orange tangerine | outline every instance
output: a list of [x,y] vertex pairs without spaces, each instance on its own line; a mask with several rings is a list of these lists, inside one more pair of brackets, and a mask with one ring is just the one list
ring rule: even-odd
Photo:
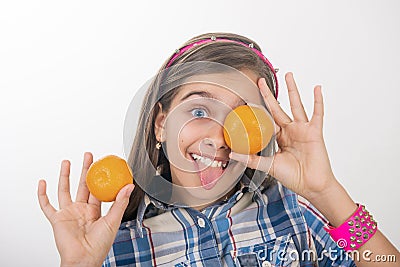
[[124,186],[130,183],[133,183],[133,177],[132,172],[125,160],[117,156],[113,155],[108,155],[98,160],[91,165],[88,170],[86,178],[86,182],[89,190],[91,194],[101,201],[106,202],[110,202],[115,200],[118,193]]
[[227,144],[234,152],[242,154],[254,154],[264,149],[269,143],[274,131],[274,125],[270,117],[263,108],[246,105],[241,105],[230,112],[225,119],[224,124],[224,138]]

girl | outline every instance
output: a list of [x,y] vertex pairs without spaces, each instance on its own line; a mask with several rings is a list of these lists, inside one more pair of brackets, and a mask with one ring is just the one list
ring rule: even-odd
[[[86,172],[93,160],[91,153],[85,153],[81,177],[75,203],[71,199],[69,185],[70,162],[62,161],[58,192],[60,210],[56,210],[48,201],[45,181],[39,181],[38,194],[40,206],[52,225],[62,266],[232,266],[356,266],[377,266],[372,260],[375,255],[394,255],[399,258],[399,252],[380,232],[375,221],[362,205],[355,203],[332,173],[322,134],[323,114],[323,103],[320,85],[314,88],[314,111],[310,120],[306,115],[292,73],[285,76],[293,119],[284,112],[277,101],[278,87],[274,68],[262,54],[259,46],[249,39],[235,34],[214,33],[201,35],[190,40],[170,58],[166,61],[148,89],[142,107],[136,134],[128,161],[134,172],[135,185],[126,185],[119,193],[107,215],[101,218],[100,203],[89,192],[85,183]],[[228,111],[245,104],[267,106],[275,122],[275,138],[266,149],[256,155],[243,155],[231,152],[224,140],[222,122]]]

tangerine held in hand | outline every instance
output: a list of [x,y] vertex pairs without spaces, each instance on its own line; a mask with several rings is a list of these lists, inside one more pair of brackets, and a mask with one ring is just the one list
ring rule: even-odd
[[115,200],[118,193],[124,186],[130,183],[133,183],[133,176],[131,171],[128,165],[125,160],[117,156],[113,155],[108,155],[98,160],[91,165],[88,170],[86,177],[86,183],[91,194],[101,201],[106,202],[110,202]]
[[274,125],[271,118],[263,108],[246,105],[241,105],[230,112],[225,119],[224,124],[224,138],[227,144],[231,149],[234,152],[242,154],[254,154],[264,149],[269,143],[274,131]]

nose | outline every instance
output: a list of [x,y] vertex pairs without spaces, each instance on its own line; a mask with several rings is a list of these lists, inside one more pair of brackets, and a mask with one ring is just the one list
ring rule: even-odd
[[202,143],[208,147],[211,147],[216,150],[222,150],[227,149],[229,148],[226,143],[224,138],[223,131],[223,126],[221,125],[217,122],[213,121],[212,123],[211,121],[209,127],[205,128],[204,130],[206,134],[204,135],[207,136],[203,139]]

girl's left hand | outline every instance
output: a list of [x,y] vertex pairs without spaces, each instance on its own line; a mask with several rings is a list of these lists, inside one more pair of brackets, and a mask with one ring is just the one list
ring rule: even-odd
[[[279,149],[273,157],[263,157],[256,155],[244,155],[231,152],[231,158],[244,163],[251,168],[267,172],[278,180],[286,187],[310,201],[325,217],[333,227],[340,227],[358,207],[333,175],[323,137],[322,131],[324,110],[321,86],[314,86],[314,110],[310,121],[307,117],[296,85],[292,73],[289,73],[285,76],[293,119],[288,116],[281,108],[269,89],[264,79],[259,79],[258,84],[265,102],[269,107],[276,124],[276,136]],[[368,252],[377,255],[399,255],[399,252],[379,230],[365,245],[357,250],[361,253]],[[375,266],[377,262],[365,261],[365,258],[358,262],[356,266]]]
[[275,98],[269,89],[264,78],[259,79],[258,85],[264,100],[266,104],[269,108],[276,124],[276,137],[279,149],[273,157],[263,157],[256,155],[243,155],[232,152],[230,156],[233,159],[245,163],[247,167],[267,172],[278,180],[286,187],[310,200],[322,194],[332,186],[336,181],[331,168],[323,137],[322,131],[324,110],[321,86],[315,86],[314,91],[314,110],[311,120],[308,119],[305,111],[296,85],[292,73],[287,73],[285,76],[293,119],[292,119],[284,112]]

